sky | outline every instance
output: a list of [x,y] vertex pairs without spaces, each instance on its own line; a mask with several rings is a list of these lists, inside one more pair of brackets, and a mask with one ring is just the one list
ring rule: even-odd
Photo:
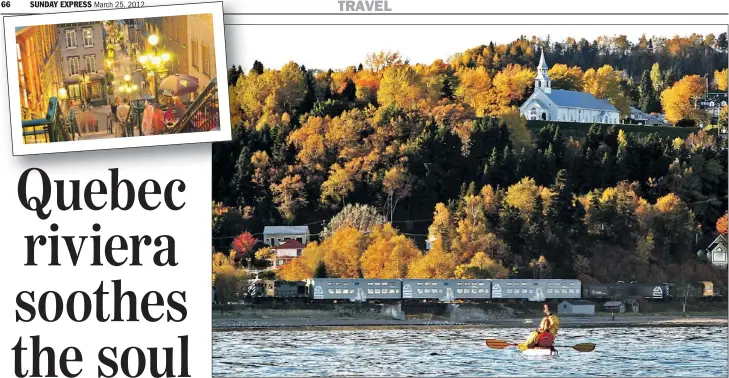
[[496,44],[510,42],[522,35],[528,38],[534,35],[544,39],[549,35],[552,41],[562,41],[570,36],[578,40],[584,38],[591,41],[601,35],[627,35],[631,42],[636,42],[643,33],[650,37],[654,35],[669,38],[675,35],[687,36],[693,33],[705,35],[711,33],[718,35],[727,30],[727,26],[695,25],[589,25],[585,26],[569,25],[458,25],[440,26],[422,25],[396,26],[384,25],[372,26],[348,25],[226,25],[226,42],[228,66],[240,65],[248,71],[255,60],[259,60],[268,68],[279,68],[292,60],[311,69],[341,69],[364,62],[368,53],[380,51],[398,51],[412,63],[431,63],[437,59],[445,60],[451,55],[492,41]]

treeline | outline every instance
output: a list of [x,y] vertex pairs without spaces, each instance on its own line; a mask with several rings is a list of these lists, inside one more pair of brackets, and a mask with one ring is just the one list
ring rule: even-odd
[[[262,232],[264,225],[309,224],[314,233],[322,232],[324,224],[349,204],[372,205],[390,225],[385,229],[342,228],[342,235],[330,230],[291,267],[300,275],[324,269],[333,275],[369,275],[378,266],[401,275],[520,276],[549,275],[601,280],[707,276],[715,272],[697,259],[697,240],[716,231],[716,222],[727,210],[727,151],[715,135],[702,131],[684,140],[667,140],[655,135],[641,139],[609,128],[591,127],[584,140],[567,139],[552,125],[532,135],[515,108],[531,90],[538,46],[521,39],[509,45],[494,46],[495,50],[524,43],[524,47],[499,55],[500,70],[473,58],[413,66],[394,53],[371,54],[364,65],[339,71],[312,71],[292,62],[278,70],[267,70],[258,61],[247,74],[232,69],[230,92],[234,141],[214,144],[213,169],[214,213],[214,250],[226,252],[241,231]],[[579,75],[568,73],[584,69],[567,67],[563,76],[553,75],[563,83],[614,100],[621,96],[632,105],[633,101],[619,87],[624,77],[611,67],[588,68]],[[653,57],[674,54],[672,61],[688,58],[708,37],[675,51],[671,41],[651,39]],[[399,246],[397,269],[374,258],[386,259],[386,246]],[[726,68],[726,42],[709,43],[712,54],[724,55],[723,66],[711,63],[714,70]],[[434,252],[422,253],[426,236],[435,236]],[[430,264],[448,262],[448,266],[432,268]],[[334,261],[349,261],[344,268]],[[633,55],[624,53],[625,64]],[[353,247],[343,256],[345,245]],[[614,48],[604,56],[615,56]]]

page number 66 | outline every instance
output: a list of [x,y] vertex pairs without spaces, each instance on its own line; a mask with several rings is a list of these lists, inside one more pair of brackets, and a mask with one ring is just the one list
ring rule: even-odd
[[0,3],[1,5],[1,7],[5,8],[10,7],[10,1],[3,1]]

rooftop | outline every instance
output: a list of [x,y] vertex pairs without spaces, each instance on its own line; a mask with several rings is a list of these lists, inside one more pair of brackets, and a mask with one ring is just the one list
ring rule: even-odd
[[618,307],[622,305],[624,306],[624,304],[620,301],[611,301],[604,303],[604,305],[602,306],[609,307]]
[[573,305],[594,305],[593,303],[588,300],[566,300],[561,303],[569,303]]
[[556,105],[563,107],[585,108],[592,109],[617,112],[617,110],[608,100],[595,98],[592,94],[584,92],[573,91],[554,89],[549,93],[544,94],[551,99]]
[[308,234],[309,230],[308,226],[264,226],[264,234]]
[[300,242],[296,240],[290,239],[280,245],[272,247],[271,249],[275,250],[286,249],[301,249],[305,248],[305,245]]

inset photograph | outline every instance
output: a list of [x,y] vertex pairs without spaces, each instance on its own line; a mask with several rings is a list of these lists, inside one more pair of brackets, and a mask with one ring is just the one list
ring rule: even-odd
[[[227,90],[220,92],[218,74],[222,72],[223,89],[227,82],[221,2],[201,4],[104,11],[66,13],[60,18],[67,23],[45,23],[60,20],[57,15],[9,17],[6,21],[6,45],[9,75],[9,91],[14,155],[19,155],[230,140],[230,129]],[[14,48],[9,35],[12,31],[15,36]],[[138,18],[142,14],[153,17]]]

